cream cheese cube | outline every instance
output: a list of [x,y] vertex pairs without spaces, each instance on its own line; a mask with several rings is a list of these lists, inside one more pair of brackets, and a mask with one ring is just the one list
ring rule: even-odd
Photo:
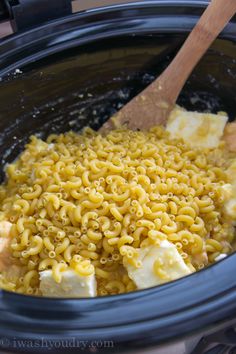
[[9,236],[12,225],[13,224],[7,221],[1,221],[0,224],[0,271],[4,271],[8,269],[10,265],[11,257],[9,249],[10,242],[11,240]]
[[228,201],[229,200],[234,196],[235,192],[232,184],[228,183],[226,184],[224,184],[221,188],[221,189],[223,193],[223,197],[225,201]]
[[[129,263],[127,259],[124,260],[124,265],[127,270],[129,277],[133,280],[136,285],[138,289],[142,289],[151,287],[165,283],[182,277],[192,273],[192,272],[188,267],[183,260],[174,244],[170,242],[165,240],[160,243],[160,246],[156,245],[153,245],[143,248],[137,250],[139,254],[137,260],[141,261],[142,265],[140,268],[136,268]],[[159,276],[154,270],[154,263],[158,260],[161,264],[161,271],[165,273],[166,277]]]
[[233,123],[228,123],[225,128],[224,133],[224,134],[223,138],[226,143],[226,145],[229,150],[229,151],[236,152],[236,122],[231,122]]
[[228,181],[231,183],[226,184],[221,187],[223,192],[223,196],[225,200],[225,211],[229,216],[235,220],[236,218],[236,168],[236,160],[234,159],[231,163],[229,167],[226,172],[227,173]]
[[6,250],[9,244],[9,236],[12,225],[13,224],[7,221],[1,221],[0,224],[0,255]]
[[231,184],[226,184],[221,187],[221,191],[224,193],[222,195],[224,199],[224,209],[225,213],[231,217],[231,218],[236,219],[236,193],[235,186]]
[[177,106],[171,113],[168,120],[166,129],[170,134],[171,138],[181,139],[182,138],[185,142],[194,147],[211,148],[215,148],[219,146],[220,140],[223,135],[224,129],[228,119],[227,115],[223,113],[219,114],[202,113],[185,111]]
[[225,205],[225,210],[226,214],[227,214],[234,219],[236,219],[236,198],[233,198],[229,200]]
[[[234,159],[231,163],[226,172],[227,174],[228,179],[230,183],[234,185],[235,183],[236,185],[236,159]],[[234,192],[236,193],[236,187]]]
[[13,224],[7,221],[0,221],[0,237],[7,238],[9,235],[12,225]]
[[52,297],[57,297],[66,298],[73,297],[77,298],[90,297],[94,297],[97,295],[96,282],[95,275],[85,276],[81,276],[71,269],[62,272],[62,278],[61,283],[58,284],[54,279],[52,274],[52,270],[47,270],[40,272],[40,289],[43,296]]

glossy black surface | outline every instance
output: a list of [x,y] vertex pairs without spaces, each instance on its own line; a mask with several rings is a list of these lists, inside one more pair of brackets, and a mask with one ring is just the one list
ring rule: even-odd
[[5,5],[4,1],[0,1],[0,22],[3,21],[4,21],[8,20],[9,16],[7,9]]
[[[0,158],[2,171],[5,163],[13,160],[22,149],[24,144],[33,132],[45,137],[50,131],[61,132],[72,128],[78,130],[88,124],[96,128],[115,110],[146,85],[163,69],[178,48],[204,8],[206,1],[146,1],[141,4],[117,6],[110,9],[95,10],[73,16],[7,39],[0,44],[0,75],[2,79],[0,86]],[[0,337],[8,338],[7,345],[0,341],[0,348],[6,346],[15,350],[13,338],[39,339],[43,337],[49,339],[114,340],[114,348],[107,348],[108,352],[145,347],[168,342],[196,332],[214,331],[235,321],[236,315],[236,297],[235,254],[214,266],[180,280],[159,287],[124,295],[92,299],[68,300],[55,300],[27,297],[9,293],[4,291],[0,292]],[[236,76],[236,25],[233,21],[225,30],[221,39],[217,41],[195,70],[185,88],[179,102],[189,108],[200,109],[227,110],[233,119],[236,114],[236,96],[235,92]],[[35,352],[43,352],[46,350],[33,347]],[[32,354],[32,348],[23,349]]]

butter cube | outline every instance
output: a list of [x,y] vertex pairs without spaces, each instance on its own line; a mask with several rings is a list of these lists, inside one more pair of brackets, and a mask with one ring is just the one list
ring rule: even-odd
[[178,107],[171,112],[168,120],[166,130],[170,133],[170,137],[176,139],[180,139],[182,138],[185,142],[194,147],[211,148],[215,148],[219,146],[220,140],[223,135],[224,129],[228,119],[227,115],[223,113],[219,114],[202,113],[185,111]]
[[40,272],[40,289],[43,296],[51,297],[72,298],[95,297],[97,293],[96,286],[96,280],[94,275],[86,276],[81,276],[71,269],[62,272],[62,278],[61,283],[57,283],[54,279],[52,274],[52,270],[47,270]]
[[[129,277],[133,280],[136,285],[138,289],[142,289],[151,287],[165,283],[169,281],[177,279],[192,273],[192,272],[185,263],[174,244],[170,242],[165,240],[160,243],[160,246],[156,245],[152,245],[144,248],[141,248],[137,250],[139,254],[137,260],[141,262],[142,266],[140,268],[136,268],[129,263],[128,259],[124,259],[124,265],[127,270]],[[161,265],[161,273],[159,276],[154,270],[154,265],[157,260]],[[165,274],[166,276],[162,278],[161,274]]]

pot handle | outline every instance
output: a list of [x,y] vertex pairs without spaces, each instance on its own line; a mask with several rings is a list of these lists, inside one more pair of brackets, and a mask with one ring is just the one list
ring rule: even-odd
[[[44,23],[48,21],[58,19],[56,18],[64,17],[71,14],[88,10],[93,8],[110,6],[111,5],[118,5],[123,3],[140,2],[146,2],[143,0],[0,0],[0,22],[10,21],[12,28],[14,32],[25,30]],[[193,0],[197,4],[203,0]]]
[[236,327],[229,327],[229,328],[218,331],[218,332],[202,338],[200,342],[197,345],[191,354],[227,354],[225,353],[231,354],[235,354],[236,352]]
[[[10,21],[14,32],[19,30],[23,30],[36,25],[39,25],[47,21],[62,17],[69,15],[73,12],[74,13],[84,11],[96,7],[107,6],[113,3],[118,4],[126,2],[133,2],[134,0],[49,0],[0,0],[0,24],[6,21]],[[135,0],[137,1],[143,1],[141,0]]]
[[5,2],[2,0],[0,0],[0,23],[5,21],[9,20],[9,15],[6,5],[5,7]]
[[15,32],[27,29],[31,27],[43,24],[45,22],[69,15],[72,13],[72,0],[11,0],[0,0],[0,22],[10,20],[13,31]]

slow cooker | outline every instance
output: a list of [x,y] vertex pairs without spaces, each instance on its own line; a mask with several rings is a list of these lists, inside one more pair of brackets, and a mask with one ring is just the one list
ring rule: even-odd
[[[1,179],[4,179],[4,165],[15,159],[32,133],[45,138],[51,132],[59,133],[72,129],[78,131],[87,124],[96,129],[114,112],[155,78],[165,67],[172,58],[198,19],[208,2],[203,0],[163,0],[143,1],[100,7],[77,13],[71,14],[71,1],[18,0],[0,2],[0,17],[3,21],[10,15],[15,33],[0,41],[0,161]],[[128,294],[89,299],[55,299],[24,296],[0,290],[0,353],[101,353],[126,352],[167,354],[236,353],[236,280],[235,273],[236,255],[234,254],[215,265],[184,278],[164,285]],[[191,75],[179,99],[179,104],[193,110],[228,111],[232,120],[236,117],[236,19],[234,17]]]

